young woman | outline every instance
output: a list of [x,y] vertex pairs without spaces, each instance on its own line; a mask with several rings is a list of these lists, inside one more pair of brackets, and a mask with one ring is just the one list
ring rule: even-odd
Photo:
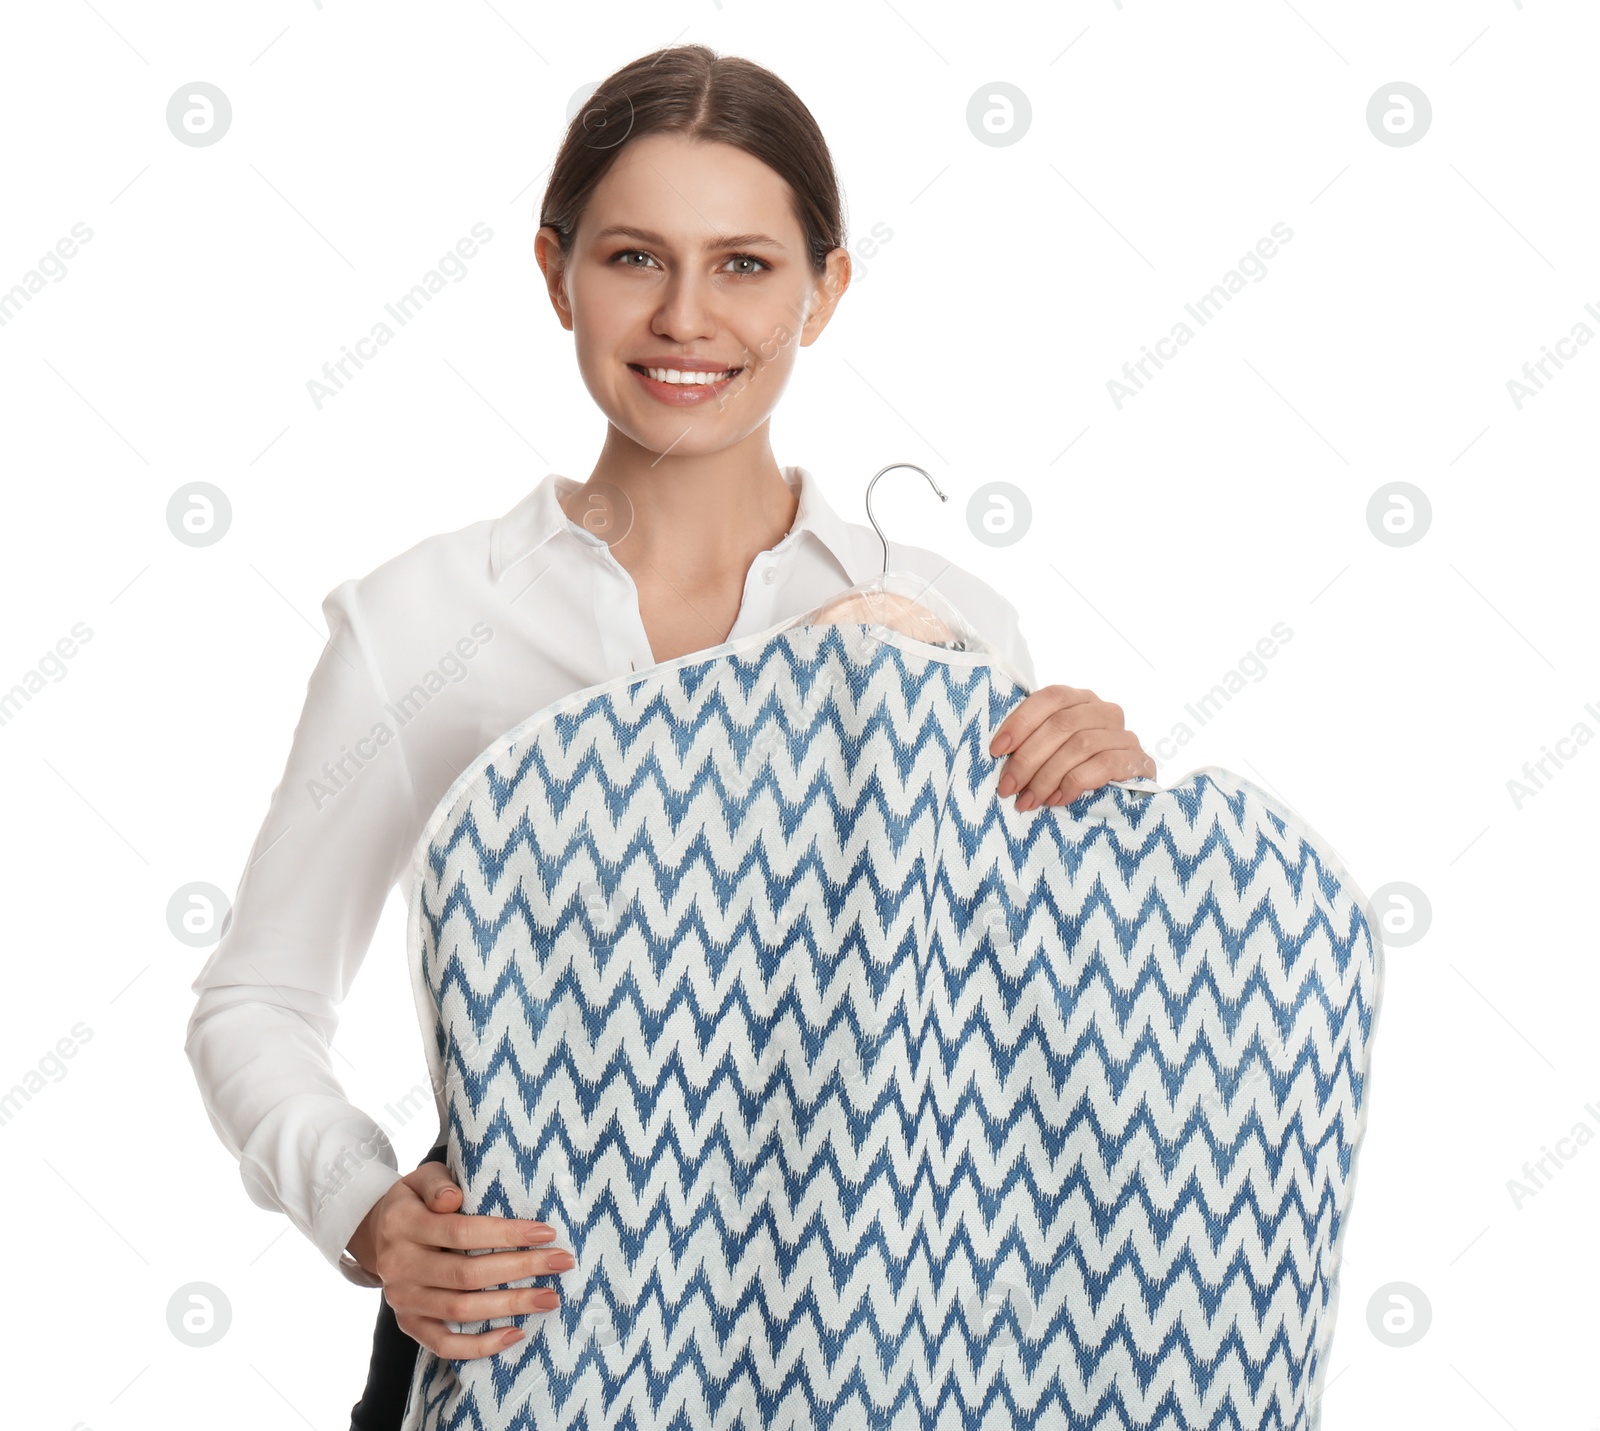
[[[569,127],[544,196],[536,252],[559,323],[572,333],[581,377],[608,424],[586,483],[551,473],[503,517],[430,538],[327,596],[330,641],[313,673],[285,772],[247,863],[227,929],[199,978],[187,1045],[210,1116],[258,1204],[283,1210],[352,1281],[384,1289],[367,1392],[355,1411],[355,1427],[398,1426],[418,1342],[449,1358],[489,1357],[522,1337],[516,1330],[457,1336],[446,1324],[554,1309],[555,1290],[493,1288],[573,1265],[543,1224],[463,1215],[441,1151],[404,1178],[383,1128],[346,1100],[329,1058],[336,1014],[426,819],[453,779],[494,737],[564,694],[800,616],[882,567],[882,548],[871,526],[842,520],[805,469],[777,465],[769,422],[798,357],[824,330],[850,282],[839,191],[828,150],[811,114],[784,82],[760,66],[692,44],[647,55],[608,77]],[[1110,781],[1156,773],[1118,707],[1082,689],[1052,684],[1027,695],[998,728],[990,751],[1005,761],[997,789],[1021,810],[1068,802]],[[1033,672],[1011,602],[932,551],[895,544],[893,566],[923,574],[1016,670]],[[523,1248],[467,1257],[467,1249]]]

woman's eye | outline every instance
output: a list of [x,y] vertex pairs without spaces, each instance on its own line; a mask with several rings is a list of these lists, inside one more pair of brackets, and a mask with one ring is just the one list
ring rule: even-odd
[[754,267],[735,271],[741,276],[751,275],[771,267],[765,260],[746,254],[739,254],[731,257],[727,262],[734,263],[743,263],[754,265]]
[[[639,250],[624,250],[614,256],[614,261],[621,261],[634,256],[649,259],[651,256]],[[642,266],[624,262],[622,266]]]

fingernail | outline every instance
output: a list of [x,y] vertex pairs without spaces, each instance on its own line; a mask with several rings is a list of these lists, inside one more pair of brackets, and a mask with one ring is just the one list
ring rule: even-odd
[[991,748],[994,755],[1003,754],[1012,748],[1012,736],[1008,733],[1004,733],[996,738]]
[[556,1230],[548,1224],[537,1222],[529,1225],[528,1231],[533,1238],[540,1241],[552,1239],[556,1234]]
[[571,1270],[576,1264],[574,1256],[569,1252],[563,1250],[549,1254],[546,1260],[548,1267],[552,1270],[560,1271]]
[[513,1329],[509,1331],[502,1339],[501,1344],[502,1348],[507,1347],[524,1338],[525,1334],[522,1331]]
[[1018,799],[1016,808],[1020,811],[1025,811],[1032,808],[1034,797],[1031,791],[1025,791]]
[[1015,782],[1010,775],[1003,775],[999,783],[998,792],[1001,797],[1009,796],[1015,788]]

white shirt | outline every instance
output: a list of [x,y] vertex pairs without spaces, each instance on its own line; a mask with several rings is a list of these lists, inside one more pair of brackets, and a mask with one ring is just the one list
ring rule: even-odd
[[[396,1155],[376,1120],[348,1101],[330,1063],[337,1011],[362,963],[389,893],[404,876],[410,889],[413,851],[428,817],[456,777],[491,741],[546,705],[594,684],[655,665],[632,578],[602,539],[568,517],[558,502],[582,483],[552,472],[503,516],[427,538],[362,577],[338,584],[321,604],[330,638],[311,676],[283,774],[250,852],[219,942],[193,985],[198,997],[185,1044],[207,1111],[257,1205],[282,1210],[352,1282],[379,1285],[344,1249],[365,1214],[400,1176]],[[805,468],[781,469],[799,499],[791,531],[750,565],[731,640],[797,617],[883,568],[883,548],[871,525],[841,519]],[[1037,684],[1014,606],[985,583],[927,549],[891,543],[891,567],[927,577],[1031,691]]]

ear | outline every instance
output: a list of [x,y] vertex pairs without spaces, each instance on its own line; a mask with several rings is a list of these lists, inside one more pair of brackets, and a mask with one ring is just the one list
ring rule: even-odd
[[820,275],[814,275],[812,307],[803,324],[800,339],[800,346],[809,346],[823,331],[848,287],[851,279],[851,260],[848,251],[842,247],[831,250],[827,256],[825,271]]
[[551,302],[563,327],[571,332],[574,326],[565,284],[565,259],[560,249],[559,236],[554,228],[545,225],[539,229],[535,241],[535,256],[545,278]]

